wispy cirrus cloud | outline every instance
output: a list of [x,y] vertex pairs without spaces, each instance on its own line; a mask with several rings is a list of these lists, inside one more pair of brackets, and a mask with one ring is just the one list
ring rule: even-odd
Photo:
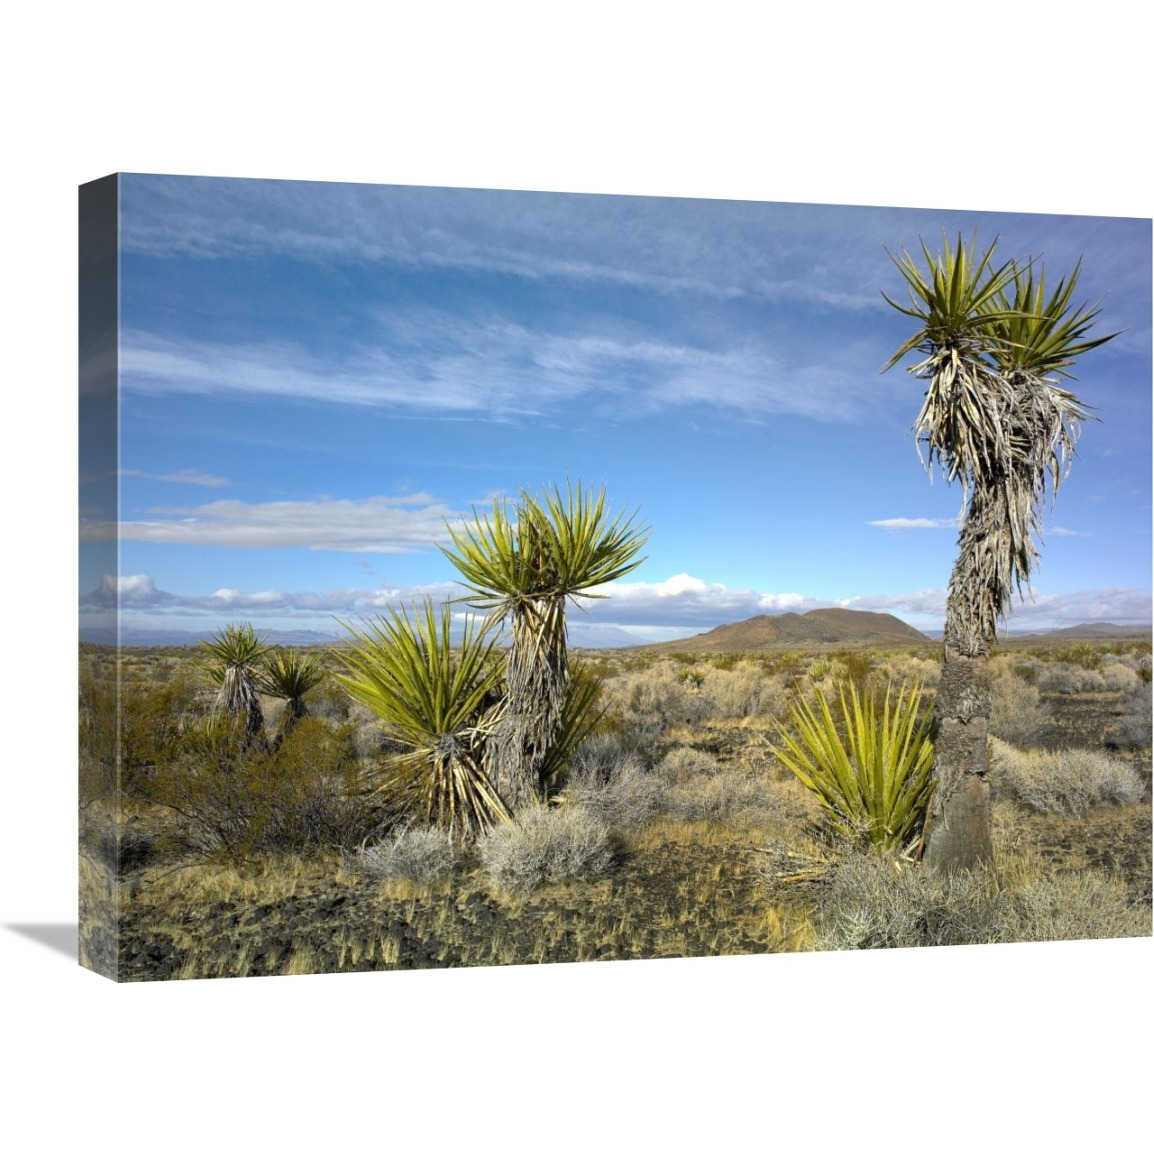
[[239,548],[271,548],[298,547],[312,550],[363,553],[415,553],[450,541],[445,522],[458,520],[461,514],[424,492],[397,497],[379,496],[357,501],[320,498],[315,500],[248,503],[237,500],[223,500],[197,506],[154,508],[147,519],[80,522],[81,542],[113,539],[181,545],[212,545]]
[[174,178],[133,174],[124,178],[121,243],[127,253],[149,257],[244,261],[279,257],[328,265],[373,264],[412,270],[450,270],[540,281],[557,281],[726,300],[786,298],[816,306],[879,310],[885,307],[877,292],[876,268],[889,265],[883,248],[898,234],[894,209],[843,208],[822,211],[811,206],[732,201],[248,180]]
[[123,335],[121,381],[125,390],[148,395],[225,395],[378,408],[410,413],[501,416],[540,415],[577,402],[607,413],[643,414],[701,405],[757,418],[777,414],[794,414],[824,421],[855,421],[867,407],[884,403],[886,388],[860,366],[878,357],[843,355],[818,366],[749,340],[706,346],[662,339],[644,331],[612,330],[541,331],[502,319],[449,318],[425,312],[418,318],[391,318],[375,344],[360,344],[337,357],[320,355],[292,342],[231,343],[167,337],[131,329]]
[[960,525],[958,518],[918,518],[899,517],[887,519],[872,520],[867,523],[871,526],[877,527],[892,531],[927,530],[950,529],[956,528]]
[[162,473],[151,473],[139,470],[121,469],[119,475],[125,477],[151,480],[165,483],[184,484],[212,488],[226,487],[230,483],[227,477],[205,473],[193,468]]

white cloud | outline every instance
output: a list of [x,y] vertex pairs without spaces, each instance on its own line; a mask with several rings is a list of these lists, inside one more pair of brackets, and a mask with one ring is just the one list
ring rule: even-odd
[[121,469],[119,475],[125,477],[146,479],[168,483],[187,484],[204,487],[214,488],[225,487],[230,483],[228,478],[217,475],[204,473],[195,469],[189,468],[172,472],[157,474],[137,470]]
[[414,553],[449,541],[445,523],[461,515],[425,493],[396,497],[378,496],[359,501],[322,498],[310,501],[283,501],[250,504],[235,500],[224,500],[198,506],[152,509],[153,518],[121,521],[119,526],[106,521],[81,522],[81,541],[108,540],[119,534],[120,539],[169,544],[214,545],[244,548],[301,547],[313,550],[373,553]]
[[155,607],[174,603],[173,595],[159,591],[150,575],[132,575],[116,577],[105,573],[98,588],[81,597],[81,604],[102,609],[115,608],[118,604],[123,608],[134,608]]
[[951,528],[957,528],[959,523],[957,519],[931,518],[912,518],[899,517],[886,519],[868,521],[869,525],[892,531],[919,530],[931,530]]
[[[609,595],[604,599],[581,599],[581,612],[571,613],[574,642],[595,645],[598,635],[615,645],[627,634],[641,644],[647,641],[687,636],[759,615],[835,607],[890,613],[922,629],[941,629],[947,597],[944,589],[926,589],[898,594],[876,594],[829,600],[805,595],[731,588],[682,573],[660,582],[619,582],[593,591]],[[180,596],[158,589],[150,576],[140,575],[119,578],[122,618],[152,627],[181,618],[213,627],[242,615],[257,623],[292,622],[331,628],[334,619],[349,620],[373,616],[391,607],[413,606],[429,596],[436,602],[460,601],[466,593],[460,585],[450,582],[401,588],[339,589],[324,592],[267,590],[250,592],[226,587],[205,596]],[[1151,620],[1151,590],[1124,587],[1044,594],[1016,604],[1008,626],[1015,631],[1043,630],[1094,621],[1147,626]],[[82,614],[115,605],[116,579],[106,575],[99,588],[81,599]],[[463,603],[458,613],[470,612]]]
[[1047,529],[1046,531],[1050,536],[1068,538],[1087,538],[1094,535],[1091,533],[1072,530],[1061,527],[1055,526]]

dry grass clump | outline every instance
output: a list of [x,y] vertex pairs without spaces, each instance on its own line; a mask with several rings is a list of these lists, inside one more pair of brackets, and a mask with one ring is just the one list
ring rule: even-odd
[[999,738],[1017,745],[1027,745],[1036,740],[1053,722],[1049,710],[1041,703],[1041,690],[1018,675],[1012,662],[1005,658],[995,658],[991,663],[990,689],[991,693],[991,712],[989,722],[989,732]]
[[991,871],[939,873],[916,867],[900,868],[876,854],[854,856],[838,864],[815,912],[811,949],[839,950],[1146,936],[1150,933],[1150,909],[1131,903],[1123,883],[1092,871],[1037,878],[1002,889]]
[[1082,817],[1092,806],[1110,803],[1127,804],[1140,800],[1144,791],[1142,779],[1129,765],[1104,753],[1078,748],[1055,750],[1019,750],[995,738],[990,741],[990,759],[995,791],[1013,797],[1028,807],[1042,813],[1068,813]]
[[347,872],[364,874],[384,881],[409,881],[419,885],[429,885],[447,876],[452,872],[455,861],[454,843],[447,831],[436,827],[404,827],[387,840],[358,848],[353,853],[345,855],[344,867]]
[[603,874],[612,864],[614,857],[608,830],[601,820],[578,805],[563,805],[558,807],[531,806],[522,811],[515,820],[497,825],[479,840],[478,849],[481,862],[492,884],[500,890],[515,894],[526,894],[543,884],[574,880],[589,880]]

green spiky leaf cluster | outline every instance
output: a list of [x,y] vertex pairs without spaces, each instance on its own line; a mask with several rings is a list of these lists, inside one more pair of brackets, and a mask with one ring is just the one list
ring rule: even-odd
[[462,576],[471,595],[468,600],[478,608],[506,612],[522,601],[582,593],[586,596],[600,596],[587,590],[622,577],[642,563],[638,555],[649,535],[633,516],[622,513],[610,521],[604,488],[596,492],[567,484],[564,493],[558,486],[535,495],[522,490],[513,514],[503,500],[495,500],[491,514],[483,515],[474,510],[472,523],[449,527],[455,551],[443,550]]
[[932,790],[933,745],[927,733],[928,719],[918,686],[900,689],[895,702],[888,687],[882,706],[872,699],[862,699],[853,683],[838,686],[839,715],[836,719],[824,694],[816,694],[816,708],[801,697],[791,706],[790,727],[777,725],[784,747],[776,750],[779,760],[818,798],[834,831],[855,842],[863,837],[885,851],[910,854],[916,848]]
[[1036,281],[1033,261],[1023,269],[1015,269],[1011,278],[999,287],[996,301],[987,321],[992,341],[990,355],[1001,372],[1023,372],[1037,375],[1054,374],[1070,377],[1068,370],[1080,355],[1109,341],[1116,333],[1083,341],[1100,312],[1100,308],[1083,305],[1073,308],[1072,299],[1081,268],[1080,259],[1068,278],[1063,278],[1050,295],[1046,296],[1045,271],[1039,266]]
[[198,642],[202,655],[199,666],[202,677],[209,683],[218,687],[222,684],[226,671],[231,668],[243,668],[256,675],[262,660],[270,648],[263,640],[257,637],[251,622],[238,624],[229,624],[215,634],[213,638]]
[[324,658],[318,654],[302,654],[297,651],[275,648],[267,653],[262,663],[258,682],[261,691],[270,696],[291,701],[299,701],[322,682],[325,676]]
[[485,739],[497,717],[491,706],[501,677],[501,663],[494,656],[495,638],[490,627],[468,621],[459,646],[451,642],[452,611],[446,604],[438,615],[430,598],[411,618],[405,610],[391,610],[387,616],[360,629],[345,625],[353,640],[338,656],[346,671],[336,678],[353,699],[365,705],[378,717],[384,731],[410,751],[389,761],[378,784],[399,803],[428,822],[445,827],[455,836],[470,836],[510,816],[481,765]]

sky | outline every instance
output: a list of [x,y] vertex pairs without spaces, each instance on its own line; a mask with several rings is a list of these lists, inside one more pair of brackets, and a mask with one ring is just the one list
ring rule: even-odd
[[[1078,361],[1074,389],[1099,418],[1085,425],[1071,472],[1044,516],[1042,559],[1029,597],[1016,603],[1009,627],[1020,632],[1097,621],[1151,623],[1151,221],[1142,219],[141,175],[120,176],[119,509],[99,497],[101,477],[81,473],[80,621],[82,636],[119,600],[122,629],[206,632],[243,620],[261,629],[327,632],[421,597],[460,598],[446,527],[522,490],[578,482],[605,490],[613,512],[636,513],[650,529],[642,566],[569,613],[573,645],[613,645],[682,638],[755,615],[835,606],[892,613],[921,630],[940,630],[962,503],[961,489],[922,468],[912,430],[925,386],[908,373],[914,354],[883,374],[883,365],[914,329],[881,295],[907,299],[891,254],[976,235],[1002,259],[1039,258],[1052,282],[1083,261],[1075,299],[1101,307],[1094,335],[1121,334]],[[119,566],[109,566],[107,543],[119,537]]]

